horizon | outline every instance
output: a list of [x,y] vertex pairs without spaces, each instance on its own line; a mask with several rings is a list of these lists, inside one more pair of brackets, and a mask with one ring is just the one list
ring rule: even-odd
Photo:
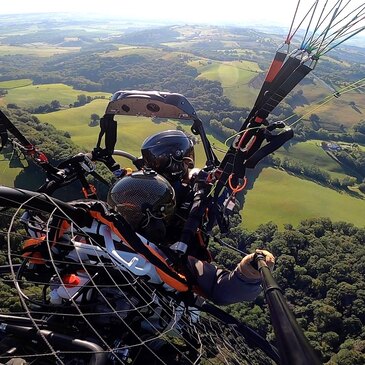
[[[357,20],[353,22],[352,31],[359,29],[363,31],[346,41],[345,45],[365,47],[365,27],[363,15],[365,11],[365,5],[363,0],[349,0],[343,4],[338,0],[316,0],[312,3],[288,0],[279,0],[275,3],[270,0],[247,1],[235,0],[226,0],[223,7],[214,5],[204,0],[198,2],[191,0],[185,0],[182,7],[170,6],[170,2],[162,0],[155,0],[152,5],[148,0],[139,0],[138,7],[133,3],[125,3],[121,4],[112,0],[106,0],[102,3],[90,3],[83,0],[76,2],[69,0],[45,3],[41,0],[26,1],[22,0],[14,0],[10,2],[5,2],[0,9],[0,17],[11,21],[12,16],[17,17],[27,15],[36,17],[51,14],[55,17],[59,17],[82,20],[93,19],[100,21],[105,20],[112,22],[131,23],[138,26],[142,24],[151,26],[178,25],[235,26],[245,28],[255,28],[265,33],[277,34],[288,33],[290,29],[297,29],[311,32],[319,23],[318,30],[327,34],[327,26],[332,26],[338,20],[338,26],[334,25],[334,32],[341,28],[347,21],[340,18],[349,19],[356,16]],[[337,13],[338,18],[332,23],[332,16]],[[315,8],[315,15],[309,12],[311,8]],[[293,14],[297,15],[293,22]],[[304,17],[305,21],[301,22]]]
[[[276,34],[280,35],[287,34],[290,28],[290,24],[267,24],[263,22],[256,21],[255,23],[247,24],[227,22],[222,21],[218,23],[204,22],[189,22],[181,20],[175,20],[171,19],[167,20],[134,18],[130,17],[126,18],[117,17],[109,14],[101,13],[93,13],[61,12],[54,12],[56,11],[47,12],[43,11],[39,12],[14,13],[4,14],[0,10],[0,18],[7,19],[13,17],[22,17],[24,16],[35,17],[39,16],[40,20],[49,15],[54,18],[67,19],[71,21],[76,20],[95,20],[99,21],[106,20],[115,25],[119,22],[121,23],[132,24],[137,27],[141,27],[143,25],[151,27],[158,26],[174,26],[187,25],[214,26],[218,27],[231,26],[242,28],[247,28],[257,30],[266,34]],[[342,44],[345,46],[353,46],[361,48],[365,48],[365,30],[361,33],[356,35]],[[300,27],[298,31],[305,31],[305,28]]]
[[[172,7],[169,2],[162,0],[155,0],[152,5],[148,0],[139,0],[137,9],[135,3],[125,3],[121,4],[111,0],[106,0],[102,3],[95,3],[90,7],[89,2],[83,1],[76,2],[69,0],[65,0],[61,2],[50,2],[46,3],[40,0],[34,0],[31,2],[19,0],[14,0],[1,5],[0,15],[23,14],[54,13],[60,13],[90,15],[102,17],[115,18],[123,20],[160,21],[193,23],[210,24],[214,25],[219,24],[239,24],[243,25],[270,22],[271,25],[278,25],[285,26],[290,25],[290,21],[284,13],[278,9],[286,8],[286,14],[294,14],[296,3],[290,0],[279,0],[281,6],[279,7],[269,0],[261,0],[254,2],[243,2],[239,0],[225,0],[225,7],[212,6],[211,2],[203,1],[198,2],[191,0],[185,0],[182,7],[176,6]],[[265,12],[261,11],[264,6]]]
[[345,14],[349,13],[360,16],[364,11],[365,3],[361,0],[347,0],[345,4],[338,0],[312,0],[313,3],[289,0],[279,0],[275,2],[268,0],[245,1],[239,0],[225,0],[223,7],[204,0],[198,1],[192,0],[185,0],[182,6],[170,6],[170,2],[163,0],[154,0],[153,5],[147,0],[138,0],[138,8],[134,2],[121,3],[111,0],[105,0],[101,3],[93,3],[90,7],[90,1],[82,0],[77,2],[70,0],[64,0],[60,2],[45,2],[41,0],[35,0],[31,2],[24,0],[14,0],[4,3],[0,8],[0,15],[11,15],[56,13],[75,14],[75,15],[105,17],[112,19],[166,22],[176,22],[218,25],[237,25],[241,26],[263,24],[290,28],[293,15],[298,14],[293,28],[300,25],[300,20],[307,15],[310,9],[314,8],[316,12],[312,25],[316,23],[318,13],[323,12],[323,16],[329,13],[326,23],[334,12]]

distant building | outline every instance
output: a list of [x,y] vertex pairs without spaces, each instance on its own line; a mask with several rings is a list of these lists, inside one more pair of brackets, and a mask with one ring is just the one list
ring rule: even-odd
[[323,149],[325,150],[334,151],[338,152],[342,150],[342,148],[339,144],[332,142],[322,142],[321,144]]

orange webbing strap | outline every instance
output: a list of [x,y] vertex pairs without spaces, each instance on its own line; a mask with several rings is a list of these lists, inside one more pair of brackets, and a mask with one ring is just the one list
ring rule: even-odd
[[43,256],[41,251],[45,251],[41,249],[41,245],[44,241],[45,240],[45,236],[41,236],[43,237],[35,238],[30,238],[24,241],[22,248],[22,257],[27,258],[29,258],[29,262],[33,264],[45,264],[45,259]]
[[41,264],[45,264],[47,259],[49,259],[49,252],[48,243],[50,243],[52,247],[58,244],[60,240],[69,229],[70,225],[68,220],[56,217],[58,218],[52,220],[51,228],[48,237],[54,237],[46,240],[47,236],[44,234],[40,237],[34,238],[30,238],[24,241],[22,248],[22,257],[31,257],[29,263]]
[[89,184],[86,186],[82,187],[82,192],[85,198],[88,199],[96,198],[97,196],[97,191],[94,185],[90,184]]
[[277,52],[271,64],[268,72],[266,77],[264,81],[267,83],[271,83],[275,78],[280,70],[287,55],[286,54],[286,53],[281,52]]
[[[89,214],[98,221],[106,225],[130,248],[137,253],[141,255],[152,264],[154,265],[158,274],[163,281],[170,286],[175,289],[182,292],[190,290],[187,279],[182,275],[177,272],[167,264],[165,258],[164,258],[150,246],[144,245],[143,243],[127,223],[119,216],[112,214],[104,215],[105,210],[103,208],[102,211],[94,210],[89,210]],[[98,208],[96,205],[92,208]]]
[[62,220],[59,226],[57,237],[57,238],[61,238],[69,228],[70,227],[70,223],[66,220]]

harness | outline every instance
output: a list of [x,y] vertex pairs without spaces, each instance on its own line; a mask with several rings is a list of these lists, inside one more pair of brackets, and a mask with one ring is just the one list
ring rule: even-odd
[[[121,216],[108,210],[107,204],[97,201],[88,201],[86,202],[77,202],[73,205],[85,209],[85,214],[89,218],[85,227],[80,228],[86,232],[96,223],[108,227],[111,232],[116,236],[131,255],[137,254],[143,257],[153,265],[161,281],[179,292],[186,292],[193,289],[190,280],[184,275],[174,269],[169,263],[168,259],[157,250],[155,246],[144,243],[141,239]],[[58,222],[52,222],[51,226],[53,226],[52,231],[48,235],[48,240],[44,237],[26,240],[23,245],[23,256],[39,263],[45,263],[49,258],[49,251],[47,246],[47,242],[53,242],[52,247],[57,252],[58,247],[57,242],[64,238],[64,234],[69,226],[68,220],[62,220]],[[67,248],[72,249],[72,244],[68,243]],[[116,246],[113,245],[113,251]]]

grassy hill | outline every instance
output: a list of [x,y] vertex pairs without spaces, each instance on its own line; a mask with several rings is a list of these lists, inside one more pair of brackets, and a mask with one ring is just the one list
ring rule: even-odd
[[26,108],[34,107],[51,103],[54,100],[58,100],[61,104],[67,106],[77,101],[77,96],[81,94],[92,97],[103,97],[107,99],[110,97],[110,93],[98,92],[88,92],[80,90],[76,90],[69,86],[62,84],[46,84],[40,85],[26,84],[26,81],[21,82],[21,80],[16,80],[12,82],[3,83],[2,87],[0,82],[0,87],[8,89],[8,93],[5,97],[0,99],[0,105],[5,105],[9,103],[17,104],[19,107]]
[[2,185],[9,186],[13,186],[16,176],[22,171],[22,167],[11,167],[11,163],[9,159],[10,157],[5,158],[3,154],[1,152],[0,157],[0,184]]
[[350,222],[360,227],[364,227],[365,205],[365,201],[362,199],[355,198],[345,193],[341,193],[319,185],[309,181],[300,179],[290,175],[283,171],[270,168],[265,168],[260,174],[254,184],[254,188],[247,193],[245,205],[242,215],[243,221],[242,226],[250,230],[257,228],[260,224],[272,221],[282,229],[284,224],[289,223],[295,226],[301,221],[309,218],[328,217],[333,221],[345,221]]
[[356,89],[345,93],[338,98],[330,98],[334,91],[326,87],[322,83],[317,80],[315,80],[313,84],[304,85],[299,87],[303,90],[303,94],[309,103],[305,105],[299,105],[294,108],[295,113],[299,116],[305,114],[309,117],[312,112],[318,115],[320,119],[320,125],[327,130],[338,130],[340,126],[350,127],[362,120],[365,112],[365,96],[361,89],[357,90]]
[[[98,136],[100,131],[99,127],[89,127],[90,115],[94,113],[103,115],[108,101],[99,99],[81,107],[68,109],[46,114],[38,114],[37,116],[41,122],[46,122],[52,124],[57,128],[69,132],[73,141],[77,144],[89,150],[95,147]],[[118,123],[118,139],[116,147],[118,149],[124,150],[137,156],[140,156],[140,147],[145,138],[154,133],[169,129],[176,129],[178,122],[168,120],[158,123],[152,122],[150,118],[122,116],[115,116]],[[205,163],[205,156],[202,143],[198,143],[195,148],[196,152],[196,163],[198,167],[203,167]],[[212,136],[208,135],[212,145],[220,149],[226,149],[226,147]],[[181,125],[187,133],[191,133],[189,124]],[[221,157],[222,153],[218,151],[216,156]]]
[[2,81],[0,83],[0,89],[7,89],[7,90],[16,88],[21,87],[28,86],[33,84],[33,81],[30,79],[20,79],[16,80]]
[[233,105],[240,107],[251,107],[256,99],[258,92],[258,90],[250,86],[250,81],[258,75],[261,71],[257,63],[249,61],[243,61],[221,62],[204,59],[199,59],[189,62],[189,65],[196,67],[199,73],[200,73],[199,78],[205,78],[214,81],[219,81],[223,87],[224,93],[231,101]]
[[0,45],[0,56],[13,55],[20,55],[18,54],[24,55],[42,57],[49,57],[54,55],[74,52],[78,52],[80,49],[80,47],[65,47],[54,45],[50,45],[46,43],[44,44],[38,44],[36,45],[32,44],[19,46],[7,45]]
[[147,57],[153,58],[157,58],[162,57],[169,53],[169,52],[164,51],[166,52],[160,50],[160,49],[153,47],[132,46],[128,45],[119,45],[121,44],[117,45],[118,49],[118,50],[109,51],[102,54],[102,57],[120,57],[137,54],[140,55]]
[[[245,207],[242,213],[243,219],[243,227],[251,230],[268,221],[273,221],[281,227],[288,223],[295,225],[304,219],[315,217],[329,217],[333,220],[345,220],[363,227],[363,217],[365,213],[365,202],[355,197],[326,188],[314,183],[289,175],[285,172],[268,168],[262,171],[254,184],[254,189],[247,191]],[[98,99],[81,107],[67,109],[47,114],[41,114],[37,115],[41,122],[46,122],[52,124],[58,129],[70,132],[73,141],[89,151],[95,146],[99,132],[99,127],[89,127],[90,116],[93,112],[102,116],[109,100]],[[141,144],[145,138],[153,133],[168,129],[176,129],[178,121],[166,121],[159,123],[152,122],[150,118],[117,116],[118,126],[118,137],[117,148],[139,156]],[[286,149],[281,148],[276,154],[282,158],[287,157],[300,160],[307,163],[313,163],[337,177],[344,177],[344,173],[338,165],[323,152],[317,141],[309,141],[302,143],[297,143]],[[1,184],[10,185],[20,168],[9,168],[9,161],[0,162]],[[205,158],[202,144],[198,143],[196,147],[196,165],[200,167],[204,166]],[[208,134],[211,144],[222,150],[228,148]],[[122,158],[119,162],[124,166],[132,166],[127,160]],[[181,125],[186,131],[191,132],[188,124]],[[222,152],[217,152],[218,157],[222,159]],[[57,87],[52,86],[54,91]]]

